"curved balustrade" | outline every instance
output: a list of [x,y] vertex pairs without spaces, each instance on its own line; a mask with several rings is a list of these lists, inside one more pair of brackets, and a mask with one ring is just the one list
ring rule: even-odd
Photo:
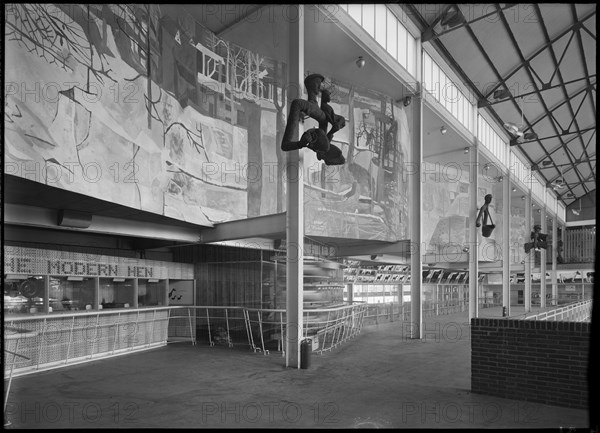
[[559,321],[582,322],[591,320],[592,301],[590,298],[589,300],[581,301],[570,304],[548,311],[525,317],[524,320],[553,321]]

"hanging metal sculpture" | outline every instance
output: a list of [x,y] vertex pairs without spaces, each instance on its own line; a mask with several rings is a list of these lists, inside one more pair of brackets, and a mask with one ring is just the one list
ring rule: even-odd
[[[482,227],[482,236],[487,238],[490,237],[495,227],[488,209],[489,205],[492,200],[492,194],[487,194],[484,198],[484,203],[480,209],[476,221],[476,227]],[[482,218],[483,220],[483,227],[482,224]],[[488,224],[488,219],[489,221],[490,224]]]
[[534,225],[534,231],[531,233],[530,237],[532,241],[524,244],[525,253],[527,254],[533,249],[536,251],[540,251],[540,249],[547,249],[548,244],[547,243],[547,235],[542,233],[541,232],[541,225]]
[[[345,119],[341,116],[335,114],[333,109],[329,104],[330,100],[330,92],[325,89],[321,89],[321,85],[324,80],[323,76],[319,74],[311,74],[306,77],[304,82],[308,95],[308,99],[294,99],[291,104],[286,126],[281,145],[282,151],[288,151],[300,149],[306,147],[314,151],[317,155],[317,159],[322,160],[328,165],[340,165],[346,163],[340,149],[331,143],[334,133],[345,126]],[[303,133],[299,141],[291,141],[292,137],[297,136],[299,123],[302,119],[302,115],[310,117],[318,122],[319,127],[310,129]],[[317,105],[317,96],[320,92],[321,96],[321,105]],[[332,125],[331,130],[327,132],[328,123]]]

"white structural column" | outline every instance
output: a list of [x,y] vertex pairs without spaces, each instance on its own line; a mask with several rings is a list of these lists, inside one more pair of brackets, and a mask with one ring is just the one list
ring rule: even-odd
[[[525,270],[524,274],[525,279],[524,302],[525,312],[531,312],[531,273],[532,261],[535,256],[535,252],[532,248],[529,253],[525,257]],[[532,228],[532,206],[531,187],[526,195],[525,206],[525,227],[526,233],[525,238],[525,242],[531,242],[530,235]]]
[[[286,344],[286,367],[300,368],[300,343],[302,338],[303,318],[303,250],[304,230],[303,163],[302,152],[296,150],[287,152],[286,179],[287,184],[286,217],[287,264],[286,269],[286,323],[287,327]],[[293,15],[295,19],[289,20],[289,49],[288,114],[291,101],[302,96],[304,73],[304,5],[287,5],[291,9],[297,9],[297,14]],[[300,137],[292,137],[293,141]],[[303,133],[299,128],[299,134]]]
[[511,180],[510,169],[504,176],[503,191],[502,226],[503,230],[502,235],[502,289],[503,309],[505,309],[506,316],[511,316],[510,307],[510,232],[511,186]]
[[[540,266],[540,308],[546,308],[546,295],[547,291],[546,276],[546,259],[547,255],[546,250],[542,248],[540,256],[541,257]],[[545,205],[541,209],[541,232],[547,235],[547,210]]]
[[557,254],[558,238],[557,240],[558,233],[557,229],[558,221],[555,213],[552,217],[552,248],[551,252],[552,256],[552,305],[557,305],[558,292],[557,279]]
[[478,277],[478,230],[482,229],[476,227],[476,220],[479,208],[482,203],[478,203],[479,155],[477,133],[474,139],[474,144],[471,148],[470,154],[469,175],[469,201],[470,205],[469,216],[469,238],[470,242],[469,249],[469,324],[472,318],[478,317],[478,288],[479,284]]
[[417,68],[416,76],[421,78],[417,81],[417,96],[413,98],[413,121],[412,158],[414,170],[409,180],[410,184],[410,197],[411,257],[411,331],[411,338],[418,339],[423,337],[422,322],[422,253],[421,249],[422,241],[422,223],[421,219],[422,209],[422,190],[423,138],[422,134],[423,124],[423,110],[424,98],[422,86],[423,81],[422,72],[422,61],[423,57],[421,40],[417,38],[416,61]]

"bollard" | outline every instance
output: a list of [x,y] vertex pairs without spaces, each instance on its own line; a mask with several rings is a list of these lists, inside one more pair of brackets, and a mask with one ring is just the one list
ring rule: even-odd
[[301,341],[301,357],[300,361],[301,369],[308,369],[310,366],[310,361],[312,349],[312,340],[310,339],[305,339]]

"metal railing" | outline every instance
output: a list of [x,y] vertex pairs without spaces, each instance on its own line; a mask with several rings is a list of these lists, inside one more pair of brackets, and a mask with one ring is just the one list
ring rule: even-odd
[[563,321],[578,322],[591,321],[592,299],[577,302],[570,304],[548,311],[525,317],[523,320],[554,321]]
[[16,375],[83,362],[99,358],[112,356],[136,350],[141,350],[166,344],[169,316],[172,308],[166,307],[144,309],[92,312],[88,313],[52,314],[18,317],[5,317],[4,327],[15,330],[15,335],[8,339],[5,332],[5,348],[10,344],[18,348],[24,360],[14,371]]
[[[174,306],[139,309],[62,314],[52,314],[5,318],[4,328],[14,330],[9,339],[5,331],[5,348],[15,353],[18,346],[21,361],[5,370],[5,378],[98,359],[183,341],[193,344],[204,343],[213,346],[222,345],[228,347],[241,344],[266,355],[273,351],[284,353],[287,328],[285,310],[214,306]],[[366,304],[357,304],[324,309],[304,310],[302,338],[313,338],[313,351],[321,353],[336,347],[360,333],[367,308]]]

